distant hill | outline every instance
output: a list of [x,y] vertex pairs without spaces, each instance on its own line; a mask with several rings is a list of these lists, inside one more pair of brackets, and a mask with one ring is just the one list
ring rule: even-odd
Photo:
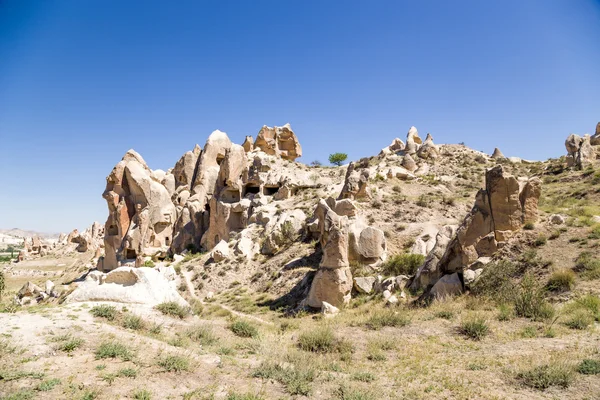
[[10,229],[0,229],[0,234],[17,238],[31,237],[36,235],[42,238],[50,239],[54,238],[58,238],[59,233],[47,233],[21,229],[17,228]]

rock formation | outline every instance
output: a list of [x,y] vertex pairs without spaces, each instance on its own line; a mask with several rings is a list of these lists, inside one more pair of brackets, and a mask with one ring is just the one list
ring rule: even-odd
[[405,149],[405,153],[412,155],[416,154],[422,142],[421,138],[419,137],[418,132],[416,127],[412,126],[409,130],[407,134],[407,140]]
[[504,159],[506,158],[500,150],[499,148],[495,148],[493,153],[491,156],[491,158],[495,160]]
[[366,199],[370,198],[367,188],[370,173],[368,168],[368,160],[362,160],[358,162],[352,162],[348,165],[344,185],[338,199]]
[[432,136],[428,133],[425,141],[419,148],[417,152],[418,157],[423,159],[434,160],[438,158],[440,154],[438,147],[434,144]]
[[598,150],[597,146],[600,146],[600,123],[597,123],[595,134],[591,137],[588,133],[582,137],[578,135],[574,134],[569,135],[565,142],[565,146],[567,151],[566,161],[567,159],[567,166],[582,169],[595,162],[598,158]]
[[435,247],[429,254],[425,262],[419,269],[411,285],[412,289],[431,288],[443,276],[458,273],[459,276],[480,258],[492,256],[503,243],[510,239],[515,232],[521,229],[524,223],[537,221],[538,203],[541,192],[541,180],[536,177],[520,181],[514,177],[505,173],[502,166],[499,165],[486,171],[486,188],[480,190],[477,194],[474,207],[453,236],[451,227],[445,227],[437,234]]
[[356,211],[349,200],[336,200],[329,198],[325,200],[320,200],[314,214],[318,222],[319,238],[323,250],[323,254],[319,269],[313,280],[307,300],[307,305],[314,308],[321,308],[324,301],[336,307],[341,307],[349,302],[353,283],[350,265],[376,265],[387,259],[385,234],[380,230],[366,225],[360,216],[356,216]]
[[282,127],[272,127],[264,126],[260,131],[254,144],[255,147],[260,149],[270,155],[276,155],[284,159],[293,161],[302,156],[302,149],[298,140],[291,128],[290,124],[287,124]]

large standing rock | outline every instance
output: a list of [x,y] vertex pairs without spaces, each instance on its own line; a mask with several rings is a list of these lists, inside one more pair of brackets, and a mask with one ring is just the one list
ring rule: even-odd
[[192,190],[191,186],[194,181],[198,158],[201,153],[201,149],[197,144],[192,151],[186,152],[176,164],[171,172],[174,178],[176,188],[182,186],[186,187],[188,190]]
[[349,303],[351,294],[352,284],[352,278],[349,266],[341,268],[320,268],[314,277],[308,297],[307,303],[310,307],[317,308],[321,308],[324,301],[336,307],[341,307]]
[[400,139],[399,138],[395,138],[390,145],[382,149],[379,155],[382,156],[394,154],[400,151],[404,150],[405,146],[404,142]]
[[418,167],[415,161],[410,154],[407,154],[403,157],[402,166],[403,167],[410,172],[414,172],[416,171]]
[[528,180],[524,186],[519,196],[523,212],[523,223],[533,223],[537,222],[538,216],[538,205],[541,194],[542,181],[538,177]]
[[254,148],[254,140],[252,136],[246,136],[245,139],[244,143],[242,145],[243,149],[244,147],[245,152],[251,152]]
[[369,179],[369,169],[364,168],[362,164],[351,162],[349,165],[346,173],[344,185],[338,199],[368,199],[370,196],[367,190],[367,186]]
[[446,275],[436,282],[432,289],[430,293],[433,298],[442,299],[448,297],[459,295],[463,292],[463,285],[457,273],[455,273],[450,275]]
[[434,144],[432,136],[428,132],[425,142],[421,146],[417,152],[417,154],[420,158],[425,159],[434,160],[438,158],[440,154],[438,147]]
[[254,144],[254,147],[257,148],[270,155],[276,155],[284,159],[293,161],[297,158],[302,156],[302,149],[298,140],[295,134],[292,130],[290,124],[287,124],[282,127],[269,127],[265,125],[260,131]]
[[506,158],[500,150],[499,148],[495,148],[493,153],[491,157],[491,158],[495,160],[504,159]]
[[438,270],[438,264],[446,252],[448,246],[456,232],[456,226],[446,225],[439,230],[436,236],[434,246],[427,256],[423,265],[419,267],[411,285],[411,289],[416,290],[420,288],[425,288],[430,286],[440,278],[442,274],[442,271]]
[[520,187],[517,179],[510,175],[505,175],[502,166],[497,166],[487,171],[486,176],[486,188],[489,199],[497,240],[501,234],[499,231],[516,231],[522,226],[522,210],[519,195]]
[[[567,165],[575,167],[580,169],[584,168],[596,159],[596,154],[592,144],[592,138],[588,135],[581,137],[575,134],[571,134],[565,141],[565,146],[567,150]],[[596,135],[595,136],[594,142],[598,142]]]
[[412,126],[409,130],[407,134],[407,140],[405,148],[405,153],[412,155],[416,154],[419,148],[422,143],[422,139],[419,137],[418,132],[416,127]]

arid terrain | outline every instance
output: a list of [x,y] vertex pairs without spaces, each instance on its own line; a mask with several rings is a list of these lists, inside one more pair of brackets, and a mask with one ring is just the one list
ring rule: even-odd
[[[430,135],[423,141],[413,126],[404,140],[396,139],[378,155],[341,166],[306,165],[296,161],[303,151],[291,127],[263,127],[256,139],[248,137],[243,145],[232,144],[224,133],[215,131],[204,144],[185,154],[169,171],[151,170],[140,155],[130,150],[110,173],[105,193],[109,214],[105,225],[96,223],[84,232],[74,231],[51,242],[41,237],[26,238],[17,260],[0,264],[5,283],[0,310],[0,399],[342,399],[600,399],[600,175],[599,124],[594,136],[567,138],[565,156],[545,161],[530,161],[504,157],[498,149],[491,156],[460,145],[435,145]],[[565,148],[557,142],[557,154]]]

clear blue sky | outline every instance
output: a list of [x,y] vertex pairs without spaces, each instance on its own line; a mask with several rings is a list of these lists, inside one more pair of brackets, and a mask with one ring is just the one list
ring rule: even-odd
[[0,192],[0,228],[16,227],[46,231],[63,231],[84,227],[95,220],[106,221],[106,204],[101,197],[107,174],[130,147],[140,152],[152,168],[168,169],[196,143],[203,144],[214,128],[225,131],[239,144],[246,135],[256,135],[261,126],[291,123],[304,148],[303,162],[326,161],[329,152],[343,151],[352,159],[373,155],[415,125],[423,135],[430,131],[438,143],[462,143],[490,153],[496,145],[507,155],[539,160],[564,154],[564,138],[571,132],[591,134],[600,118],[600,0],[436,1],[268,1],[0,0],[0,170],[3,182]]

